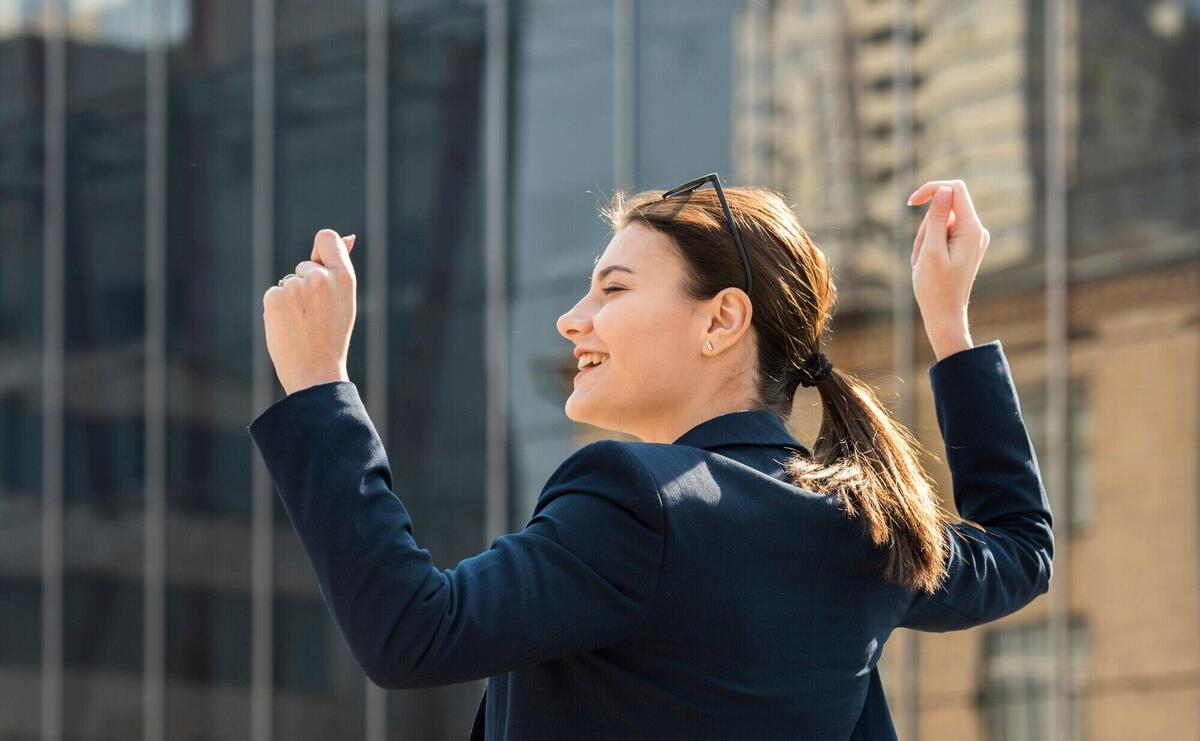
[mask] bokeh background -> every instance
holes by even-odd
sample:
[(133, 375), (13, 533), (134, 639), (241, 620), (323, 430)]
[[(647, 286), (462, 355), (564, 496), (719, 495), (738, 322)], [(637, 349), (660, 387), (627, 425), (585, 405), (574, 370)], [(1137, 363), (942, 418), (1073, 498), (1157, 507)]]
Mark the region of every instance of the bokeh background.
[[(935, 455), (928, 463), (951, 501), (926, 371), (933, 360), (912, 300), (908, 260), (920, 211), (903, 201), (925, 179), (963, 177), (992, 239), (970, 304), (975, 343), (1002, 339), (1056, 514), (1054, 587), (1021, 612), (966, 632), (892, 635), (880, 666), (897, 726), (903, 739), (1200, 739), (1200, 1), (1043, 0), (0, 0), (0, 740), (465, 739), (483, 683), (385, 693), (364, 680), (328, 614), (308, 565), (244, 427), (281, 394), (262, 343), (261, 293), (308, 255), (317, 228), (358, 233), (359, 311), (349, 368), (387, 445), (398, 492), (414, 516), (416, 538), (445, 569), (525, 524), (547, 475), (575, 448), (610, 432), (578, 426), (562, 414), (575, 359), (553, 324), (579, 297), (609, 236), (596, 212), (615, 188), (668, 187), (715, 170), (728, 183), (778, 187), (832, 262), (840, 296), (828, 353), (838, 366), (866, 377)], [(808, 441), (820, 423), (813, 391), (801, 389), (791, 426)]]

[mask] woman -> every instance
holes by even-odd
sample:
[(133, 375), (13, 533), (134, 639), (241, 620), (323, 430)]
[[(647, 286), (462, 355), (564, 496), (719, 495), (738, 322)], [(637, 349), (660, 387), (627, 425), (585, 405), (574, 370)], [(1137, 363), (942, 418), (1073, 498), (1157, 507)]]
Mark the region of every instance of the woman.
[[(778, 194), (761, 188), (722, 188), (712, 175), (713, 190), (696, 190), (703, 178), (669, 192), (617, 193), (604, 213), (614, 230), (585, 295), (557, 321), (582, 366), (566, 404), (567, 417), (638, 438), (593, 442), (572, 453), (549, 477), (527, 525), (451, 569), (439, 570), (417, 542), (381, 443), (345, 370), (355, 311), (355, 276), (346, 242), (329, 229), (317, 233), (311, 258), (263, 296), (267, 345), (286, 395), (248, 426), (316, 573), (323, 596), (363, 671), (383, 688), (426, 687), (489, 678), (472, 737), (492, 739), (895, 739), (876, 667), (883, 647), (896, 626), (933, 631), (964, 629), (1007, 615), (1049, 589), (1053, 548), (1051, 513), (1000, 341), (973, 347), (967, 324), (968, 295), (989, 240), (962, 181), (930, 181), (913, 192), (911, 206), (930, 201), (910, 258), (915, 295), (937, 361), (928, 369), (957, 507), (968, 523), (942, 509), (915, 442), (863, 382), (833, 367), (819, 349), (836, 295), (827, 261)], [(817, 387), (824, 418), (811, 451), (793, 437), (785, 424), (797, 385)]]

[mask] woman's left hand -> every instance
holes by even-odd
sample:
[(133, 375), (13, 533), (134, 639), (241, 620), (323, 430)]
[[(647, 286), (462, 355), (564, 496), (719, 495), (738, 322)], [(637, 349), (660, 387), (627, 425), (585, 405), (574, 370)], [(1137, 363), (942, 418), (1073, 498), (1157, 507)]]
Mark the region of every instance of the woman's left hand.
[(298, 263), (294, 271), (297, 277), (288, 277), (282, 284), (270, 287), (263, 296), (265, 333), (267, 348), (283, 389), (288, 394), (322, 383), (349, 380), (346, 366), (349, 344), (356, 315), (356, 276), (349, 255), (355, 240), (354, 234), (342, 239), (333, 229), (321, 229), (316, 235), (310, 260)]

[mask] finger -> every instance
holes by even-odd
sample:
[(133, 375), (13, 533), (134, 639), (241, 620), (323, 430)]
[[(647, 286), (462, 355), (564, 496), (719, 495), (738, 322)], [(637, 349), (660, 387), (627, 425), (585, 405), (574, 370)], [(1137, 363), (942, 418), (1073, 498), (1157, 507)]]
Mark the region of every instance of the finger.
[(948, 256), (948, 225), (951, 214), (950, 207), (951, 191), (950, 187), (942, 186), (925, 213), (925, 230), (921, 238), (919, 248), (915, 251), (913, 259), (913, 266), (928, 252), (935, 253), (931, 257)]
[(949, 221), (953, 199), (953, 188), (943, 185), (938, 187), (934, 193), (932, 202), (927, 210), (926, 218), (930, 223), (932, 228), (940, 225), (944, 229)]
[(328, 270), (322, 265), (312, 261), (303, 261), (297, 264), (293, 272), (302, 278), (306, 277), (311, 273)]
[(910, 264), (915, 267), (917, 260), (919, 259), (921, 248), (927, 228), (928, 220), (924, 218), (920, 225), (916, 236), (914, 240)]
[(931, 199), (941, 186), (949, 186), (953, 192), (952, 201), (955, 211), (960, 212), (959, 217), (964, 220), (966, 226), (981, 226), (979, 218), (964, 180), (958, 179), (929, 181), (918, 188), (910, 195), (907, 204), (913, 206), (920, 205)]
[(957, 248), (956, 237), (960, 230), (959, 225), (960, 221), (956, 212), (952, 210), (948, 215), (946, 227), (945, 231), (947, 236), (946, 250), (946, 254), (954, 257), (952, 246)]
[(973, 208), (973, 203), (965, 182), (961, 179), (939, 179), (925, 182), (909, 196), (908, 205), (920, 205), (933, 196), (939, 186), (949, 186), (954, 191), (955, 199), (962, 198), (962, 203)]
[(266, 290), (263, 295), (264, 315), (266, 308), (269, 304), (277, 299), (278, 295), (282, 292), (282, 288), (277, 285), (273, 285)]
[(312, 260), (331, 270), (342, 270), (353, 273), (353, 267), (350, 261), (348, 248), (338, 233), (331, 229), (321, 229), (315, 234)]

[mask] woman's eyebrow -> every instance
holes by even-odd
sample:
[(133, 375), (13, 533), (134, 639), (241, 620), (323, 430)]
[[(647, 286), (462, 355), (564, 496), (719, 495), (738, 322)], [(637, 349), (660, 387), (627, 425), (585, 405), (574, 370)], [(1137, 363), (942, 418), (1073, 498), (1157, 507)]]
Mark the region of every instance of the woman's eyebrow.
[(619, 270), (634, 274), (633, 270), (623, 265), (617, 264), (610, 265), (600, 270), (595, 279), (597, 282), (601, 280), (611, 272)]

